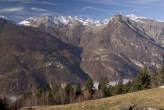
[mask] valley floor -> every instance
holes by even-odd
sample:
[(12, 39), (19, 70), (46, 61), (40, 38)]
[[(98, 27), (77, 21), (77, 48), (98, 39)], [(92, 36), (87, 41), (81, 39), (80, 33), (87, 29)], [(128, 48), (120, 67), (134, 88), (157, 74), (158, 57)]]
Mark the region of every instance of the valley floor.
[[(164, 108), (164, 88), (157, 88), (153, 89), (147, 90), (131, 93), (126, 94), (122, 95), (119, 95), (107, 98), (100, 99), (96, 100), (84, 101), (86, 102), (72, 104), (64, 105), (53, 106), (37, 107), (33, 107), (34, 110), (120, 110), (120, 107), (130, 104), (136, 104), (144, 106), (154, 107), (159, 108)], [(27, 110), (25, 109), (20, 109), (23, 110)]]

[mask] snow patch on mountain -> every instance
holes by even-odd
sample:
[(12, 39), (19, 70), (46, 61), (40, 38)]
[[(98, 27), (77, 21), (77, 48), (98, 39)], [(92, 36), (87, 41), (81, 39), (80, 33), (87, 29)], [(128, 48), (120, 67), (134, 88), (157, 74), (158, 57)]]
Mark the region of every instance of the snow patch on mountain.
[(156, 20), (159, 22), (163, 23), (164, 21), (164, 20)]
[(8, 19), (6, 16), (0, 15), (0, 18), (7, 19)]
[(21, 25), (30, 26), (31, 23), (28, 21), (25, 20), (19, 23)]
[(57, 20), (58, 20), (62, 23), (66, 25), (70, 23), (71, 22), (73, 18), (70, 16), (66, 17), (62, 16), (58, 17)]
[(110, 19), (100, 20), (94, 20), (90, 18), (85, 19), (75, 16), (76, 17), (66, 16), (39, 16), (37, 17), (31, 17), (22, 21), (19, 23), (20, 25), (31, 26), (37, 24), (41, 25), (42, 24), (48, 24), (48, 26), (51, 26), (56, 24), (57, 25), (61, 24), (66, 25), (71, 25), (76, 22), (83, 24), (81, 25), (90, 26), (101, 26), (105, 24), (109, 24), (108, 23)]
[(143, 19), (149, 19), (145, 17), (137, 17), (136, 15), (132, 14), (125, 16), (132, 20), (136, 22), (140, 22), (143, 23)]
[[(45, 25), (45, 24), (50, 27), (56, 25), (71, 25), (75, 23), (79, 23), (85, 26), (100, 26), (108, 24), (110, 20), (114, 19), (115, 17), (114, 15), (113, 17), (102, 20), (94, 20), (90, 18), (84, 19), (80, 17), (76, 16), (75, 17), (69, 16), (35, 16), (24, 20), (19, 23), (21, 25), (30, 26), (41, 25)], [(133, 14), (129, 14), (131, 15), (127, 15), (126, 17), (136, 22), (144, 23), (146, 21), (144, 20), (149, 20), (148, 18), (144, 17), (139, 17)]]
[(109, 22), (112, 18), (113, 17), (105, 19), (101, 22), (103, 22), (103, 24), (108, 24)]

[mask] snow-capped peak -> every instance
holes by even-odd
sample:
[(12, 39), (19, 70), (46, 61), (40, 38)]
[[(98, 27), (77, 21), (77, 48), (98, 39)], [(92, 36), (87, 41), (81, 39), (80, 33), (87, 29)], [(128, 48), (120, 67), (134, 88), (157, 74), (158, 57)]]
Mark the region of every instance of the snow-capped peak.
[(148, 19), (145, 17), (139, 17), (133, 14), (130, 14), (126, 16), (134, 20), (139, 19)]
[(21, 25), (30, 26), (31, 23), (29, 21), (25, 20), (23, 22), (22, 20), (19, 24)]
[(56, 24), (71, 25), (75, 22), (81, 23), (82, 25), (89, 26), (100, 26), (106, 24), (108, 24), (106, 23), (110, 21), (108, 20), (107, 19), (103, 21), (99, 20), (94, 20), (90, 18), (85, 19), (75, 16), (76, 17), (66, 16), (39, 16), (37, 17), (31, 17), (25, 20), (20, 22), (19, 24), (21, 25), (30, 26), (35, 26), (43, 24), (48, 24), (48, 26)]
[[(114, 19), (116, 17), (114, 16), (112, 17), (107, 19), (101, 20), (94, 20), (90, 18), (86, 18), (86, 19), (76, 16), (75, 17), (69, 16), (34, 16), (36, 17), (31, 17), (25, 20), (20, 22), (19, 24), (21, 25), (30, 26), (36, 27), (44, 25), (49, 27), (60, 26), (67, 25), (69, 26), (75, 23), (79, 23), (85, 26), (100, 26), (108, 24), (110, 20)], [(133, 14), (132, 14), (125, 16), (131, 20), (136, 21), (134, 22), (144, 23), (148, 20), (149, 20), (148, 18), (144, 17), (139, 17)]]
[(58, 19), (60, 22), (66, 25), (70, 23), (71, 20), (72, 22), (72, 17), (70, 16), (67, 17), (63, 16), (59, 16)]
[(157, 20), (158, 22), (162, 22), (163, 24), (164, 20)]
[(8, 19), (6, 16), (0, 15), (0, 18), (7, 19)]
[(145, 17), (139, 17), (133, 14), (132, 14), (125, 16), (132, 20), (136, 22), (143, 22), (142, 19), (148, 19)]

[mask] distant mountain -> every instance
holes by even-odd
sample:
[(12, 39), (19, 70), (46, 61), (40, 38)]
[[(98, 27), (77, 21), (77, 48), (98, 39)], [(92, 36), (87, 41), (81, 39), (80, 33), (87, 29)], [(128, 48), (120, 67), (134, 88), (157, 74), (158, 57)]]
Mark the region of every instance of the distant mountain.
[(54, 83), (61, 83), (61, 84), (69, 82), (73, 84), (80, 82), (84, 83), (89, 77), (80, 68), (80, 59), (69, 49), (75, 48), (62, 42), (55, 37), (36, 28), (20, 26), (11, 23), (4, 19), (0, 19), (0, 75), (0, 89), (1, 87), (0, 95), (19, 95), (25, 92), (31, 91), (35, 91), (39, 84), (43, 89), (48, 83), (52, 87)]
[(53, 26), (54, 25), (71, 25), (75, 23), (76, 22), (86, 26), (100, 26), (104, 24), (107, 24), (108, 23), (108, 19), (102, 20), (104, 21), (96, 20), (95, 21), (89, 18), (88, 19), (84, 19), (76, 16), (75, 17), (67, 16), (40, 16), (38, 17), (31, 17), (20, 22), (19, 24), (22, 25), (38, 27), (38, 26), (45, 25), (45, 24), (49, 27)]
[(80, 65), (84, 72), (86, 72), (89, 76), (95, 80), (99, 80), (100, 76), (107, 76), (111, 80), (116, 80), (121, 76), (124, 78), (131, 78), (135, 77), (139, 70), (145, 66), (148, 66), (149, 68), (158, 67), (162, 64), (164, 64), (164, 50), (163, 46), (164, 40), (164, 26), (163, 22), (156, 21), (145, 17), (138, 17), (134, 15), (129, 15), (125, 16), (121, 15), (117, 15), (105, 20), (99, 21), (101, 25), (97, 25), (90, 19), (86, 20), (76, 17), (74, 18), (70, 17), (66, 17), (62, 18), (62, 17), (57, 18), (45, 16), (41, 17), (32, 17), (24, 21), (29, 22), (29, 26), (37, 27), (56, 37), (61, 40), (67, 44), (82, 48), (82, 52), (75, 51), (76, 54), (80, 55), (81, 61)]
[(8, 19), (6, 16), (0, 15), (0, 18), (4, 19)]
[[(76, 22), (77, 23), (79, 23), (85, 26), (101, 26), (105, 24), (109, 24), (108, 23), (114, 16), (113, 17), (102, 20), (94, 20), (90, 18), (84, 19), (77, 16), (74, 17), (70, 16), (33, 16), (35, 17), (31, 17), (24, 20), (18, 23), (18, 24), (28, 26), (39, 27), (37, 26), (45, 25), (45, 23), (48, 27), (52, 27), (53, 25), (57, 25), (61, 24), (66, 25), (72, 25)], [(147, 21), (151, 22), (149, 21), (161, 22), (159, 21), (153, 20), (146, 17), (139, 17), (133, 14), (129, 14), (131, 15), (127, 15), (126, 17), (138, 23), (146, 23)]]

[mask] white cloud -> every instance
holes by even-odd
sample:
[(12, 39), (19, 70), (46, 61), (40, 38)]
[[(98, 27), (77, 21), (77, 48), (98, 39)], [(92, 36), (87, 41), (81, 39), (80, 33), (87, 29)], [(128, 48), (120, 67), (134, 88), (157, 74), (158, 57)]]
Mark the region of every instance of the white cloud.
[(160, 2), (161, 1), (162, 2), (164, 0), (82, 0), (80, 1), (85, 1), (95, 3), (101, 3), (110, 5), (123, 6), (130, 6), (130, 4), (133, 5), (146, 5), (150, 3)]
[(54, 2), (53, 1), (53, 0), (52, 1), (44, 0), (0, 0), (0, 2), (17, 2), (26, 4), (30, 4), (35, 3), (47, 5), (52, 5), (57, 6), (61, 4)]
[(25, 3), (23, 2), (27, 3), (25, 2), (31, 2), (31, 0), (0, 0), (0, 2), (20, 2)]
[(5, 8), (0, 10), (0, 12), (4, 12), (2, 13), (7, 12), (16, 12), (21, 11), (25, 8), (21, 7), (14, 7), (12, 8)]
[[(157, 2), (162, 1), (160, 0), (134, 0), (130, 3), (137, 4), (147, 4)], [(128, 0), (129, 3), (131, 0)]]
[(48, 10), (40, 8), (32, 7), (31, 10), (35, 11), (39, 11), (44, 12)]
[(82, 10), (84, 11), (89, 10), (102, 11), (108, 11), (106, 10), (101, 8), (97, 8), (90, 6), (85, 6), (87, 7), (83, 7)]
[(25, 19), (25, 17), (23, 16), (12, 16), (16, 19)]

